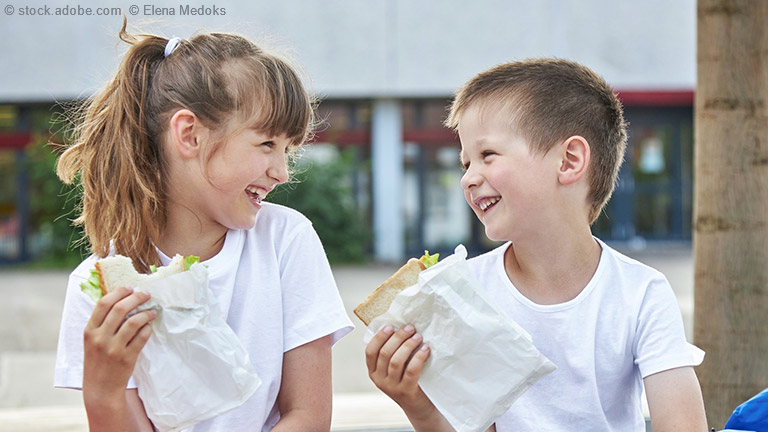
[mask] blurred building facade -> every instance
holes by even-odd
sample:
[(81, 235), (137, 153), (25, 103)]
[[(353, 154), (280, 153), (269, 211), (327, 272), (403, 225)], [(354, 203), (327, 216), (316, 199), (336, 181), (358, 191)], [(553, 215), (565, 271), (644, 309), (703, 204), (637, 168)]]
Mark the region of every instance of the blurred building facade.
[[(370, 219), (374, 232), (373, 254), (376, 259), (394, 262), (425, 249), (447, 251), (460, 242), (477, 252), (492, 247), (464, 200), (459, 184), (458, 136), (441, 126), (454, 91), (476, 73), (502, 62), (523, 58), (551, 56), (579, 61), (601, 74), (618, 91), (630, 123), (630, 142), (618, 187), (608, 207), (594, 227), (595, 234), (607, 240), (690, 240), (691, 234), (693, 139), (693, 102), (695, 83), (695, 0), (628, 2), (605, 0), (480, 1), (344, 0), (291, 0), (272, 2), (260, 0), (242, 4), (227, 0), (203, 7), (204, 16), (186, 15), (177, 2), (158, 1), (126, 12), (130, 27), (167, 36), (188, 37), (198, 30), (242, 33), (264, 45), (288, 52), (307, 71), (313, 91), (323, 100), (318, 110), (327, 123), (316, 141), (355, 152), (356, 176), (351, 180), (358, 205)], [(0, 17), (0, 150), (1, 181), (17, 190), (27, 181), (17, 169), (33, 115), (58, 103), (86, 98), (113, 73), (125, 48), (116, 37), (123, 17), (110, 14), (87, 16), (20, 15), (18, 10)], [(6, 185), (0, 201), (0, 230), (19, 230), (25, 204), (22, 194), (9, 194)], [(95, 2), (80, 2), (93, 10), (101, 5)]]

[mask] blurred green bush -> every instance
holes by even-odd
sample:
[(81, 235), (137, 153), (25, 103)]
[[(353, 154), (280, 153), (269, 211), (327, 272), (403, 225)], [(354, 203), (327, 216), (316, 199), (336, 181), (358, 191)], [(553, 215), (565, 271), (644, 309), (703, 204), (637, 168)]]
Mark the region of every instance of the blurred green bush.
[[(353, 150), (344, 150), (333, 160), (322, 163), (311, 161), (299, 162), (294, 182), (281, 186), (270, 194), (269, 201), (289, 206), (301, 212), (311, 220), (322, 241), (330, 261), (334, 263), (363, 261), (367, 259), (367, 252), (371, 235), (363, 216), (357, 207), (352, 193), (351, 180), (355, 174)], [(29, 181), (29, 234), (35, 246), (32, 250), (34, 267), (74, 267), (88, 254), (87, 247), (82, 240), (82, 228), (73, 226), (71, 222), (77, 215), (77, 207), (80, 201), (79, 187), (64, 185), (55, 174), (55, 167), (57, 154), (48, 143), (48, 135), (40, 133), (26, 149), (26, 160), (24, 165)], [(37, 119), (37, 130), (49, 130), (50, 114), (44, 119)]]
[(88, 253), (82, 240), (83, 234), (81, 227), (74, 227), (71, 221), (77, 216), (76, 210), (80, 200), (79, 187), (63, 184), (55, 174), (55, 168), (57, 155), (44, 136), (36, 135), (33, 143), (27, 147), (25, 164), (29, 187), (29, 232), (31, 239), (33, 258), (39, 265), (57, 267), (72, 267), (77, 265)]
[(294, 181), (280, 186), (269, 195), (268, 201), (284, 205), (298, 210), (311, 220), (322, 242), (329, 260), (333, 263), (343, 263), (360, 262), (367, 259), (369, 246), (372, 235), (371, 231), (355, 201), (352, 185), (352, 180), (356, 172), (354, 164), (356, 149), (351, 148), (339, 152), (331, 160), (321, 161), (310, 158), (300, 159), (294, 175)]

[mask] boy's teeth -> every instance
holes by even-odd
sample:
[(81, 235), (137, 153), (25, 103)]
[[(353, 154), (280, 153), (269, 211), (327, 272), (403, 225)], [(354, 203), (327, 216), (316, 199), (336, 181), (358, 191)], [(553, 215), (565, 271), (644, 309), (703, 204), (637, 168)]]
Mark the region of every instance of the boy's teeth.
[(486, 200), (485, 200), (479, 204), (480, 209), (484, 211), (491, 206), (500, 200), (500, 198), (496, 197), (497, 198), (493, 198)]

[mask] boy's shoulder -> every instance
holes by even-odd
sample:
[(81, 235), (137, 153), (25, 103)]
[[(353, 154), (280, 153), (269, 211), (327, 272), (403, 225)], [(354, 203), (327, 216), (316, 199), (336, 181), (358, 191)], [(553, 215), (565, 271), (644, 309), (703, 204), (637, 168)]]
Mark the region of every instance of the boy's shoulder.
[(665, 276), (658, 270), (646, 264), (628, 256), (608, 245), (603, 241), (595, 237), (595, 239), (600, 245), (603, 251), (601, 255), (601, 261), (608, 260), (606, 264), (610, 264), (614, 269), (630, 275), (634, 278), (649, 278), (647, 279), (665, 278)]
[(470, 267), (477, 272), (480, 270), (489, 270), (499, 265), (503, 266), (504, 253), (512, 242), (507, 242), (489, 251), (468, 259), (468, 263)]
[[(599, 267), (603, 273), (610, 273), (617, 272), (624, 277), (619, 279), (636, 282), (641, 281), (666, 280), (665, 276), (658, 270), (624, 254), (613, 248), (597, 237), (594, 237), (602, 249)], [(491, 250), (469, 259), (468, 264), (476, 274), (485, 276), (504, 271), (504, 254), (512, 242), (507, 242)]]

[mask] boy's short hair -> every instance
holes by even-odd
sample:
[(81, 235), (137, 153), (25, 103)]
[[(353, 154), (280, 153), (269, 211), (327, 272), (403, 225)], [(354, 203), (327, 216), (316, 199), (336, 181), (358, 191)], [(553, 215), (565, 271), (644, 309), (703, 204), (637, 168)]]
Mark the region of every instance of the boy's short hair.
[(461, 115), (467, 108), (478, 104), (481, 112), (501, 111), (508, 115), (510, 127), (524, 138), (535, 153), (544, 154), (557, 144), (574, 135), (583, 136), (591, 147), (591, 163), (588, 171), (589, 187), (588, 199), (590, 204), (589, 218), (590, 224), (595, 221), (612, 194), (624, 155), (627, 141), (626, 124), (621, 103), (605, 80), (586, 67), (575, 62), (559, 59), (530, 59), (528, 60), (501, 64), (477, 75), (457, 91), (445, 124), (454, 130), (459, 127)]

